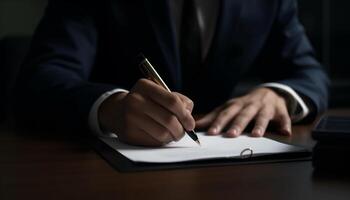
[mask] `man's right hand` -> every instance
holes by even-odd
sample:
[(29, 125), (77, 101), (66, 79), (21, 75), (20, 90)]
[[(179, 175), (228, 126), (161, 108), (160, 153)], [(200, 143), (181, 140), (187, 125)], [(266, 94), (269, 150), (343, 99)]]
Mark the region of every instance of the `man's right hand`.
[(195, 121), (191, 114), (193, 107), (193, 102), (185, 96), (175, 92), (169, 92), (152, 81), (145, 79), (140, 79), (134, 86), (129, 93), (117, 93), (111, 96), (102, 103), (98, 113), (98, 116), (101, 127), (106, 131), (116, 133), (121, 141), (134, 145), (151, 146), (160, 146), (170, 142), (180, 140), (184, 135), (184, 128), (187, 130), (193, 130), (195, 126)]

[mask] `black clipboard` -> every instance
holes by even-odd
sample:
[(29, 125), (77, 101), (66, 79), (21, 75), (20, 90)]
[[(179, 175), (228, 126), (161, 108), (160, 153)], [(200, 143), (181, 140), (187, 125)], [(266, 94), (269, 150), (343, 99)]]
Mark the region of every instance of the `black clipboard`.
[(248, 158), (222, 159), (209, 160), (174, 163), (158, 164), (160, 163), (139, 163), (131, 161), (99, 139), (95, 138), (91, 140), (91, 144), (98, 154), (110, 164), (114, 168), (120, 172), (140, 172), (144, 171), (165, 170), (183, 169), (190, 168), (214, 167), (217, 166), (229, 166), (247, 164), (274, 163), (286, 162), (305, 161), (311, 161), (311, 150), (306, 148), (302, 151), (289, 153), (284, 153), (272, 155), (261, 156)]

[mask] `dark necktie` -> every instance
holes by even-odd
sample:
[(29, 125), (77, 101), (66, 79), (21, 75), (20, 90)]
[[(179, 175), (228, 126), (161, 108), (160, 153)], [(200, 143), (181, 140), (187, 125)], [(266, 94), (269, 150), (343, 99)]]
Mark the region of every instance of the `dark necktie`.
[(200, 29), (194, 0), (184, 0), (183, 3), (182, 17), (180, 41), (180, 53), (181, 57), (182, 69), (183, 89), (188, 92), (193, 86), (194, 77), (196, 77), (196, 71), (197, 73), (201, 64), (201, 44)]

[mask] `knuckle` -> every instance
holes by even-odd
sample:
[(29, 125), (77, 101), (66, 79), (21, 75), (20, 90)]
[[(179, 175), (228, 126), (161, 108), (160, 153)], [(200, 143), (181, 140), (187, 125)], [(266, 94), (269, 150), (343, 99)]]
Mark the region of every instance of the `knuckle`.
[(218, 117), (219, 118), (225, 118), (230, 114), (230, 110), (228, 109), (226, 109), (221, 112), (220, 113)]
[(279, 107), (280, 112), (285, 113), (283, 114), (289, 115), (288, 109), (286, 104), (281, 104), (280, 109)]
[(263, 95), (264, 100), (265, 99), (269, 99), (269, 100), (273, 97), (273, 93), (271, 92), (265, 92)]
[(263, 120), (271, 120), (272, 119), (272, 115), (270, 111), (265, 110), (265, 111), (260, 112), (257, 118), (262, 121)]
[(182, 103), (186, 105), (186, 107), (191, 108), (193, 108), (194, 104), (194, 102), (189, 98), (181, 94), (176, 92), (172, 92), (172, 94), (174, 94), (177, 98), (178, 100), (177, 101)]
[(247, 112), (243, 112), (245, 113), (242, 113), (236, 118), (240, 121), (244, 121), (250, 118), (251, 116), (251, 114)]
[(139, 90), (142, 86), (144, 84), (144, 80), (143, 79), (139, 79), (135, 84), (133, 88), (133, 92), (135, 90)]
[(189, 104), (192, 104), (193, 103), (192, 99), (189, 98), (189, 97), (182, 95), (181, 95), (185, 101)]
[(176, 108), (179, 102), (179, 100), (177, 96), (171, 95), (168, 97), (167, 98), (167, 103), (171, 109), (172, 109)]
[(270, 98), (278, 96), (277, 95), (277, 94), (274, 90), (270, 89), (268, 90), (266, 90), (264, 94), (266, 96), (264, 97)]
[(190, 99), (188, 99), (188, 105), (192, 107), (194, 106), (194, 102)]
[(243, 125), (244, 127), (246, 123), (247, 124), (250, 120), (249, 119), (251, 118), (247, 117), (242, 116), (238, 117), (237, 117), (234, 122), (234, 124), (238, 125), (242, 127)]
[(269, 111), (267, 109), (264, 109), (260, 110), (260, 111), (258, 115), (258, 117), (265, 117), (269, 115)]
[(275, 105), (278, 110), (283, 110), (285, 106), (285, 108), (287, 108), (286, 104), (283, 98), (280, 98), (276, 100), (276, 104)]
[(165, 120), (165, 124), (168, 126), (171, 126), (177, 123), (178, 120), (177, 119), (174, 115), (169, 115), (167, 116), (166, 116), (164, 120)]
[(136, 83), (136, 85), (140, 86), (141, 85), (147, 85), (148, 84), (148, 80), (144, 78), (139, 79)]

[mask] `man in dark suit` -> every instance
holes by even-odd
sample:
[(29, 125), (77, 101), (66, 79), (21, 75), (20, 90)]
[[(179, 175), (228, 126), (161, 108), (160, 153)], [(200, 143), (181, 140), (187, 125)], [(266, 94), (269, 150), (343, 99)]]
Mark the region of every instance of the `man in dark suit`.
[[(44, 16), (33, 38), (31, 49), (25, 63), (19, 85), (19, 111), (21, 118), (31, 118), (32, 123), (36, 122), (58, 128), (87, 127), (97, 134), (115, 136), (128, 143), (139, 145), (161, 145), (182, 138), (185, 129), (208, 128), (208, 133), (213, 135), (221, 133), (229, 137), (236, 137), (242, 133), (250, 121), (254, 121), (253, 136), (262, 136), (270, 122), (274, 122), (279, 132), (287, 135), (291, 134), (291, 122), (309, 119), (326, 109), (328, 94), (327, 90), (328, 78), (314, 57), (312, 48), (298, 19), (296, 0), (219, 0), (176, 0), (130, 1), (126, 0), (98, 1), (83, 1), (51, 0)], [(135, 59), (140, 52), (144, 53), (158, 70), (171, 89), (178, 92), (170, 93), (149, 80), (141, 78)], [(235, 86), (245, 74), (253, 69), (257, 70), (263, 83), (240, 98), (232, 96)], [(196, 122), (192, 116), (193, 106), (195, 113), (208, 113)]]

